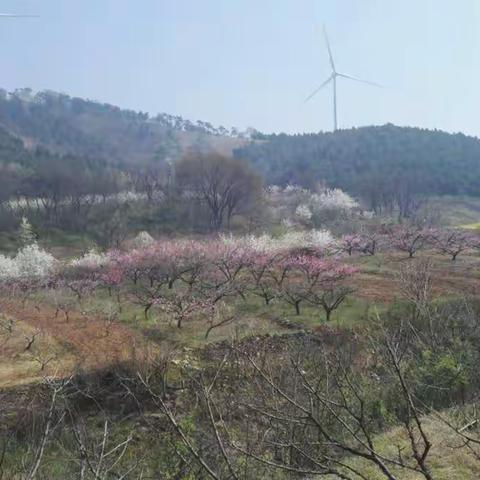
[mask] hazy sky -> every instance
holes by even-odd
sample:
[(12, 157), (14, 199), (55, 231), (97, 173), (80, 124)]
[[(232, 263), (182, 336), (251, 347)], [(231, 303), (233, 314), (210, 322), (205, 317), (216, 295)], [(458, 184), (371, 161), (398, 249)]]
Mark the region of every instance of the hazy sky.
[(292, 132), (327, 130), (332, 126), (331, 90), (327, 88), (306, 105), (303, 99), (329, 75), (328, 58), (320, 27), (326, 24), (339, 71), (384, 84), (385, 88), (380, 89), (339, 79), (339, 124), (343, 127), (388, 123), (434, 128), (480, 135), (480, 0), (0, 0), (0, 12), (39, 13), (40, 19), (0, 19), (0, 85), (10, 90), (18, 87), (47, 88), (151, 113), (166, 112), (194, 120), (201, 119), (217, 125), (244, 127), (253, 126), (263, 131)]

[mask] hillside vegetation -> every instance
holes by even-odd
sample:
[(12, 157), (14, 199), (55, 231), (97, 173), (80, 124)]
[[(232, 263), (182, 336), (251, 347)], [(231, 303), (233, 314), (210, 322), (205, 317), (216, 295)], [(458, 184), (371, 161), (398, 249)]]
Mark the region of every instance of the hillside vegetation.
[(465, 136), (387, 126), (301, 136), (245, 134), (164, 114), (154, 117), (50, 92), (33, 95), (29, 89), (0, 94), (0, 480), (147, 480), (301, 480), (465, 480), (478, 477), (480, 470), (479, 374), (480, 350), (479, 230), (480, 196), (479, 141)]
[(407, 215), (412, 208), (416, 196), (447, 195), (463, 195), (478, 196), (480, 192), (480, 140), (460, 134), (453, 134), (416, 128), (399, 127), (389, 124), (384, 126), (366, 127), (316, 134), (256, 136), (261, 139), (235, 151), (237, 156), (249, 160), (259, 172), (268, 177), (271, 183), (282, 184), (295, 183), (309, 187), (318, 182), (341, 188), (364, 199), (373, 210), (388, 208), (395, 202)]
[[(216, 153), (248, 161), (267, 184), (296, 184), (313, 189), (319, 184), (342, 189), (359, 199), (370, 209), (378, 212), (398, 210), (401, 217), (411, 217), (425, 197), (458, 196), (476, 197), (480, 195), (480, 140), (465, 135), (388, 125), (345, 130), (329, 133), (294, 135), (265, 135), (252, 130), (243, 133), (233, 128), (217, 127), (202, 121), (192, 122), (181, 117), (163, 114), (152, 117), (146, 113), (123, 110), (118, 107), (47, 91), (34, 94), (28, 89), (20, 89), (10, 94), (0, 90), (0, 167), (7, 165), (31, 166), (40, 170), (48, 169), (48, 162), (68, 164), (70, 170), (76, 165), (95, 165), (95, 174), (110, 169), (106, 176), (111, 176), (111, 169), (147, 176), (158, 175), (158, 168), (188, 155), (202, 155)], [(28, 188), (28, 195), (41, 194), (45, 182), (39, 178), (37, 191)], [(98, 193), (98, 188), (90, 188), (91, 193)]]
[(190, 149), (201, 152), (210, 151), (217, 151), (228, 153), (243, 142), (241, 133), (235, 129), (216, 128), (207, 122), (192, 122), (181, 117), (164, 114), (151, 117), (146, 113), (122, 109), (112, 105), (71, 97), (67, 95), (49, 91), (42, 91), (34, 95), (30, 89), (20, 89), (10, 94), (0, 90), (0, 126), (14, 136), (22, 140), (28, 149), (33, 150), (39, 146), (61, 155), (67, 154), (81, 156), (99, 157), (115, 165), (136, 164), (169, 158), (175, 158)]

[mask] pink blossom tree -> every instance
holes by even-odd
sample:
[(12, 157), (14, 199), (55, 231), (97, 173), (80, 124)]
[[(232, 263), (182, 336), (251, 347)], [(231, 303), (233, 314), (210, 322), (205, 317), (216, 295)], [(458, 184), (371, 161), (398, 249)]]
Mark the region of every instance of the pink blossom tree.
[(325, 313), (327, 323), (331, 318), (331, 313), (340, 307), (340, 306), (354, 290), (353, 288), (345, 284), (345, 280), (352, 276), (356, 271), (355, 267), (349, 265), (341, 264), (335, 261), (330, 261), (321, 272), (317, 281), (313, 287), (307, 292), (306, 297), (307, 302), (313, 305), (322, 307)]
[(206, 267), (200, 276), (200, 288), (206, 298), (210, 298), (213, 304), (227, 297), (234, 297), (239, 295), (244, 299), (247, 285), (245, 277), (242, 274), (250, 260), (251, 250), (242, 246), (237, 246), (233, 244), (226, 244), (219, 242), (210, 242), (205, 246), (206, 250)]
[(392, 230), (389, 235), (389, 239), (392, 246), (399, 250), (408, 254), (409, 258), (413, 258), (416, 253), (427, 246), (432, 237), (432, 230), (413, 226), (401, 226)]
[(333, 311), (338, 308), (352, 291), (352, 289), (344, 285), (344, 281), (355, 273), (356, 269), (352, 266), (340, 263), (336, 260), (307, 255), (286, 258), (285, 263), (288, 267), (286, 278), (282, 287), (282, 298), (288, 303), (294, 306), (297, 314), (300, 314), (300, 304), (305, 301), (313, 305), (321, 306), (324, 310), (328, 321)]
[(250, 260), (247, 264), (246, 269), (252, 280), (247, 283), (248, 287), (248, 291), (254, 295), (261, 297), (267, 305), (278, 296), (278, 290), (276, 287), (276, 282), (272, 276), (273, 270), (277, 269), (278, 258), (277, 254), (262, 253), (258, 254), (252, 253)]
[(182, 328), (184, 321), (190, 320), (195, 316), (199, 315), (211, 307), (211, 303), (202, 298), (198, 298), (189, 291), (177, 289), (173, 290), (170, 289), (163, 292), (163, 295), (157, 297), (154, 303), (159, 309), (171, 317), (176, 323), (177, 328)]
[(440, 229), (438, 230), (432, 231), (431, 237), (433, 246), (437, 248), (442, 253), (451, 256), (451, 260), (455, 261), (458, 255), (474, 247), (475, 243), (474, 237), (470, 233), (456, 229)]
[(368, 255), (375, 256), (379, 249), (384, 245), (385, 241), (383, 234), (374, 230), (367, 232), (363, 232), (360, 236), (361, 240), (361, 244), (360, 249), (364, 254)]
[(348, 234), (350, 235), (345, 235), (339, 240), (338, 244), (338, 248), (340, 252), (348, 254), (350, 256), (355, 252), (359, 252), (364, 250), (364, 241), (363, 237), (359, 234)]

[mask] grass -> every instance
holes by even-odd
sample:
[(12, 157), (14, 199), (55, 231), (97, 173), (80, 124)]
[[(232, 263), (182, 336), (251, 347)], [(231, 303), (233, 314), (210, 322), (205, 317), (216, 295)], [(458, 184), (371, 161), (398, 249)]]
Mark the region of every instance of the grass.
[[(430, 469), (435, 480), (470, 480), (480, 478), (480, 461), (466, 448), (457, 448), (463, 445), (461, 439), (438, 418), (432, 416), (424, 418), (424, 425), (427, 433), (433, 445), (426, 463)], [(405, 429), (399, 426), (375, 438), (375, 445), (379, 452), (388, 458), (398, 458), (398, 452), (400, 448), (407, 460), (410, 449), (409, 442)], [(349, 458), (345, 463), (358, 471), (370, 480), (384, 480), (384, 476), (380, 472), (377, 467), (362, 459), (356, 458)], [(425, 480), (421, 474), (397, 467), (391, 467), (394, 474), (401, 480)], [(338, 476), (330, 476), (329, 480), (337, 480)]]
[[(300, 315), (296, 315), (295, 310), (292, 306), (280, 300), (273, 300), (268, 307), (260, 297), (249, 295), (245, 299), (229, 299), (228, 304), (230, 311), (236, 313), (237, 319), (229, 324), (213, 329), (206, 340), (205, 335), (209, 325), (205, 319), (199, 317), (184, 322), (182, 328), (178, 328), (172, 318), (160, 310), (153, 308), (146, 319), (142, 307), (122, 298), (120, 310), (115, 297), (111, 297), (104, 291), (82, 301), (81, 306), (82, 311), (99, 318), (106, 318), (110, 312), (116, 311), (116, 320), (131, 329), (138, 331), (141, 335), (165, 348), (169, 348), (173, 346), (198, 348), (210, 343), (229, 339), (255, 335), (288, 333), (305, 329), (312, 330), (326, 323), (326, 318), (323, 309), (303, 303)], [(374, 305), (365, 299), (351, 296), (332, 314), (329, 324), (335, 327), (352, 327), (365, 320)], [(54, 298), (38, 297), (39, 301), (44, 301), (66, 303), (75, 301), (69, 293), (57, 293)], [(72, 308), (79, 309), (80, 305), (72, 304)], [(375, 306), (381, 309), (386, 308), (382, 305)]]
[(460, 229), (461, 228), (469, 230), (480, 230), (480, 222), (475, 222), (477, 223), (472, 223), (460, 225)]
[(429, 199), (425, 207), (427, 211), (436, 211), (440, 212), (440, 220), (443, 225), (448, 226), (459, 226), (480, 223), (480, 198), (476, 197), (460, 196), (443, 196), (441, 197), (433, 197)]
[[(130, 444), (125, 456), (119, 464), (118, 471), (125, 469), (139, 461), (144, 474), (157, 478), (160, 472), (168, 478), (169, 467), (175, 464), (175, 456), (167, 441), (162, 444), (162, 437), (144, 427), (133, 417), (109, 423), (109, 434), (107, 438), (107, 450), (132, 435), (134, 440)], [(434, 416), (424, 418), (424, 426), (433, 445), (427, 460), (427, 464), (435, 480), (471, 480), (480, 478), (480, 462), (467, 448), (458, 448), (462, 442), (445, 424)], [(47, 446), (40, 472), (43, 478), (54, 480), (73, 478), (78, 471), (78, 465), (71, 460), (78, 454), (78, 449), (72, 436), (58, 433)], [(413, 464), (408, 457), (409, 441), (404, 429), (400, 427), (396, 427), (374, 438), (375, 449), (385, 457), (396, 458), (401, 448), (404, 460)], [(12, 442), (6, 452), (4, 469), (6, 473), (31, 459), (32, 454), (25, 444)], [(370, 480), (386, 480), (378, 468), (369, 462), (357, 457), (348, 457), (343, 459), (344, 463), (357, 471)], [(90, 438), (96, 438), (99, 444), (103, 434), (103, 417), (97, 415), (84, 417)], [(403, 468), (389, 467), (399, 480), (424, 480), (423, 476)], [(269, 476), (270, 480), (285, 478), (279, 470)], [(188, 418), (182, 419), (183, 427), (188, 430)], [(339, 476), (324, 477), (328, 480), (339, 480)], [(349, 476), (361, 480), (349, 471)], [(179, 441), (175, 448), (183, 448)]]
[[(28, 310), (22, 310), (23, 328), (31, 330), (38, 325), (38, 315), (33, 309), (33, 304), (48, 306), (40, 322), (45, 334), (57, 345), (54, 349), (64, 365), (73, 365), (75, 356), (92, 358), (96, 346), (103, 344), (102, 361), (106, 361), (106, 355), (120, 355), (115, 341), (120, 342), (129, 336), (161, 353), (186, 348), (200, 348), (209, 343), (254, 335), (294, 333), (304, 329), (314, 331), (327, 322), (323, 309), (302, 302), (300, 315), (296, 315), (293, 307), (280, 300), (274, 300), (268, 307), (260, 297), (248, 295), (245, 301), (239, 298), (228, 300), (229, 308), (238, 315), (234, 322), (212, 330), (207, 340), (204, 336), (209, 325), (205, 319), (199, 316), (185, 322), (180, 330), (168, 315), (154, 307), (146, 320), (142, 308), (134, 303), (126, 291), (122, 293), (120, 304), (103, 289), (79, 303), (71, 292), (49, 290), (35, 295)], [(332, 315), (329, 325), (333, 328), (351, 328), (368, 323), (373, 314), (380, 313), (400, 300), (397, 287), (396, 272), (407, 262), (412, 262), (403, 253), (382, 253), (375, 256), (356, 256), (346, 259), (359, 267), (359, 272), (352, 281), (354, 291)], [(439, 300), (458, 297), (478, 288), (478, 255), (461, 255), (455, 263), (434, 252), (420, 252), (418, 256), (428, 255), (434, 262), (434, 295)], [(32, 361), (29, 355), (22, 355), (26, 333), (19, 332), (16, 347), (0, 353), (3, 361), (0, 371), (0, 383), (13, 382), (17, 372), (19, 384), (30, 378), (39, 378), (39, 362)], [(72, 318), (71, 323), (65, 323), (62, 312), (55, 320), (53, 308), (57, 304), (70, 305)], [(113, 321), (112, 327), (115, 331), (109, 338), (105, 338), (109, 318)], [(86, 321), (83, 314), (96, 321)], [(73, 242), (81, 242), (77, 237)]]
[[(267, 307), (261, 298), (249, 295), (244, 302), (241, 298), (230, 301), (230, 306), (239, 316), (236, 322), (213, 330), (209, 338), (205, 339), (207, 323), (200, 319), (185, 322), (181, 330), (162, 312), (153, 310), (149, 318), (145, 319), (141, 307), (135, 305), (124, 293), (116, 321), (149, 342), (156, 345), (162, 354), (177, 348), (181, 356), (191, 348), (201, 348), (207, 344), (233, 338), (240, 338), (252, 335), (293, 333), (302, 329), (314, 330), (325, 323), (325, 313), (320, 309), (304, 303), (301, 307), (301, 315), (296, 315), (293, 307), (280, 301), (274, 301)], [(352, 328), (368, 321), (376, 310), (380, 312), (391, 307), (394, 301), (388, 295), (394, 289), (395, 273), (404, 262), (410, 262), (400, 254), (381, 254), (374, 257), (364, 256), (351, 259), (360, 269), (358, 290), (333, 313), (329, 324), (334, 328)], [(435, 480), (468, 480), (480, 477), (480, 463), (465, 449), (455, 448), (456, 439), (440, 421), (432, 417), (425, 420), (434, 444), (429, 461)], [(20, 321), (16, 336), (8, 341), (8, 349), (0, 350), (0, 387), (28, 381), (40, 380), (42, 375), (39, 364), (29, 354), (21, 351), (25, 348), (25, 336), (32, 332), (32, 326)], [(457, 292), (462, 290), (467, 283), (478, 281), (478, 256), (462, 256), (455, 262), (451, 262), (448, 258), (428, 252), (435, 263), (435, 282), (441, 282), (447, 280), (453, 283)], [(39, 294), (35, 300), (40, 306), (42, 302), (72, 302), (72, 308), (80, 309), (97, 318), (104, 318), (119, 307), (115, 298), (104, 291), (100, 291), (84, 300), (80, 307), (67, 292), (56, 292), (54, 296)], [(49, 448), (44, 470), (47, 479), (69, 478), (72, 468), (62, 455), (63, 450), (52, 444)], [(408, 450), (408, 440), (402, 428), (395, 428), (376, 437), (376, 444), (382, 453), (389, 455), (397, 454), (399, 446)], [(53, 335), (47, 335), (37, 344), (38, 348), (54, 350), (65, 359), (62, 364), (74, 364), (73, 357), (74, 353), (62, 344), (60, 330), (52, 329)], [(153, 452), (157, 439), (149, 438), (149, 432), (138, 430), (135, 436), (136, 440), (126, 461), (132, 461), (138, 455)], [(347, 458), (346, 462), (370, 480), (380, 480), (384, 478), (376, 468), (359, 458)], [(157, 473), (168, 463), (168, 453), (160, 448), (144, 461)], [(125, 420), (118, 426), (112, 426), (115, 437), (119, 438), (124, 434), (139, 427), (136, 423)], [(421, 476), (405, 470), (396, 469), (397, 478), (404, 480), (422, 480)], [(13, 466), (25, 452), (20, 445), (10, 458)], [(438, 298), (441, 302), (447, 297), (448, 289), (442, 285)], [(97, 422), (97, 429), (102, 427), (100, 417), (92, 417), (91, 422)], [(62, 328), (72, 328), (63, 322)]]
[[(4, 328), (0, 329), (0, 388), (40, 381), (45, 375), (50, 374), (58, 370), (61, 366), (62, 370), (73, 366), (74, 360), (72, 353), (64, 344), (45, 332), (40, 332), (24, 322), (16, 320), (13, 325), (11, 332)], [(26, 347), (32, 336), (36, 335), (35, 341), (27, 351)], [(5, 325), (6, 320), (4, 316), (0, 321)], [(43, 371), (42, 366), (43, 362), (48, 362)]]
[(72, 233), (65, 232), (57, 229), (51, 229), (46, 232), (41, 233), (39, 242), (41, 246), (49, 251), (57, 258), (61, 259), (67, 257), (80, 256), (83, 252), (87, 251), (95, 246), (95, 242), (86, 234)]

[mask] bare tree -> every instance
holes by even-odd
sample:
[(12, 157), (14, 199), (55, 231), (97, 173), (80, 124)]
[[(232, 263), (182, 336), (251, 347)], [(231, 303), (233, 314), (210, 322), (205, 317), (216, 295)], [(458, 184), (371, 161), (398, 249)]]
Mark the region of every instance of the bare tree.
[[(404, 350), (410, 330), (401, 328), (393, 332), (379, 325), (372, 334), (369, 343), (376, 356), (376, 364), (358, 354), (366, 347), (351, 340), (341, 348), (312, 337), (273, 350), (238, 344), (229, 351), (212, 371), (191, 372), (187, 396), (193, 408), (203, 411), (198, 419), (204, 441), (209, 447), (208, 452), (197, 449), (194, 437), (183, 427), (174, 407), (165, 400), (145, 378), (143, 383), (192, 457), (209, 478), (254, 479), (262, 472), (263, 478), (275, 478), (275, 472), (324, 477), (334, 475), (341, 480), (369, 479), (349, 458), (356, 458), (375, 467), (383, 477), (389, 480), (401, 479), (401, 471), (415, 472), (427, 480), (433, 479), (428, 463), (431, 442), (422, 420), (424, 411), (413, 396)], [(379, 405), (387, 388), (395, 392), (399, 421), (404, 428), (409, 448), (399, 447), (397, 454), (387, 453), (377, 446), (376, 435), (391, 424), (382, 416)], [(238, 383), (232, 396), (223, 387), (225, 378), (237, 378)], [(251, 463), (251, 469), (239, 467)], [(181, 402), (184, 409), (189, 404)]]
[(261, 182), (259, 178), (249, 167), (245, 162), (215, 154), (192, 156), (186, 157), (176, 164), (176, 180), (178, 185), (183, 191), (194, 195), (206, 205), (210, 214), (210, 227), (215, 231), (220, 230), (226, 220), (228, 228), (233, 216), (243, 211), (247, 211), (257, 200), (261, 194)]
[(403, 265), (397, 275), (398, 282), (400, 291), (405, 298), (414, 305), (419, 313), (423, 314), (427, 313), (427, 309), (432, 299), (432, 271), (433, 265), (430, 258), (422, 258), (410, 263)]
[(475, 243), (473, 236), (467, 232), (455, 229), (441, 229), (439, 230), (435, 230), (432, 234), (432, 244), (442, 253), (451, 256), (451, 260), (454, 261), (457, 259), (458, 255), (473, 247)]

